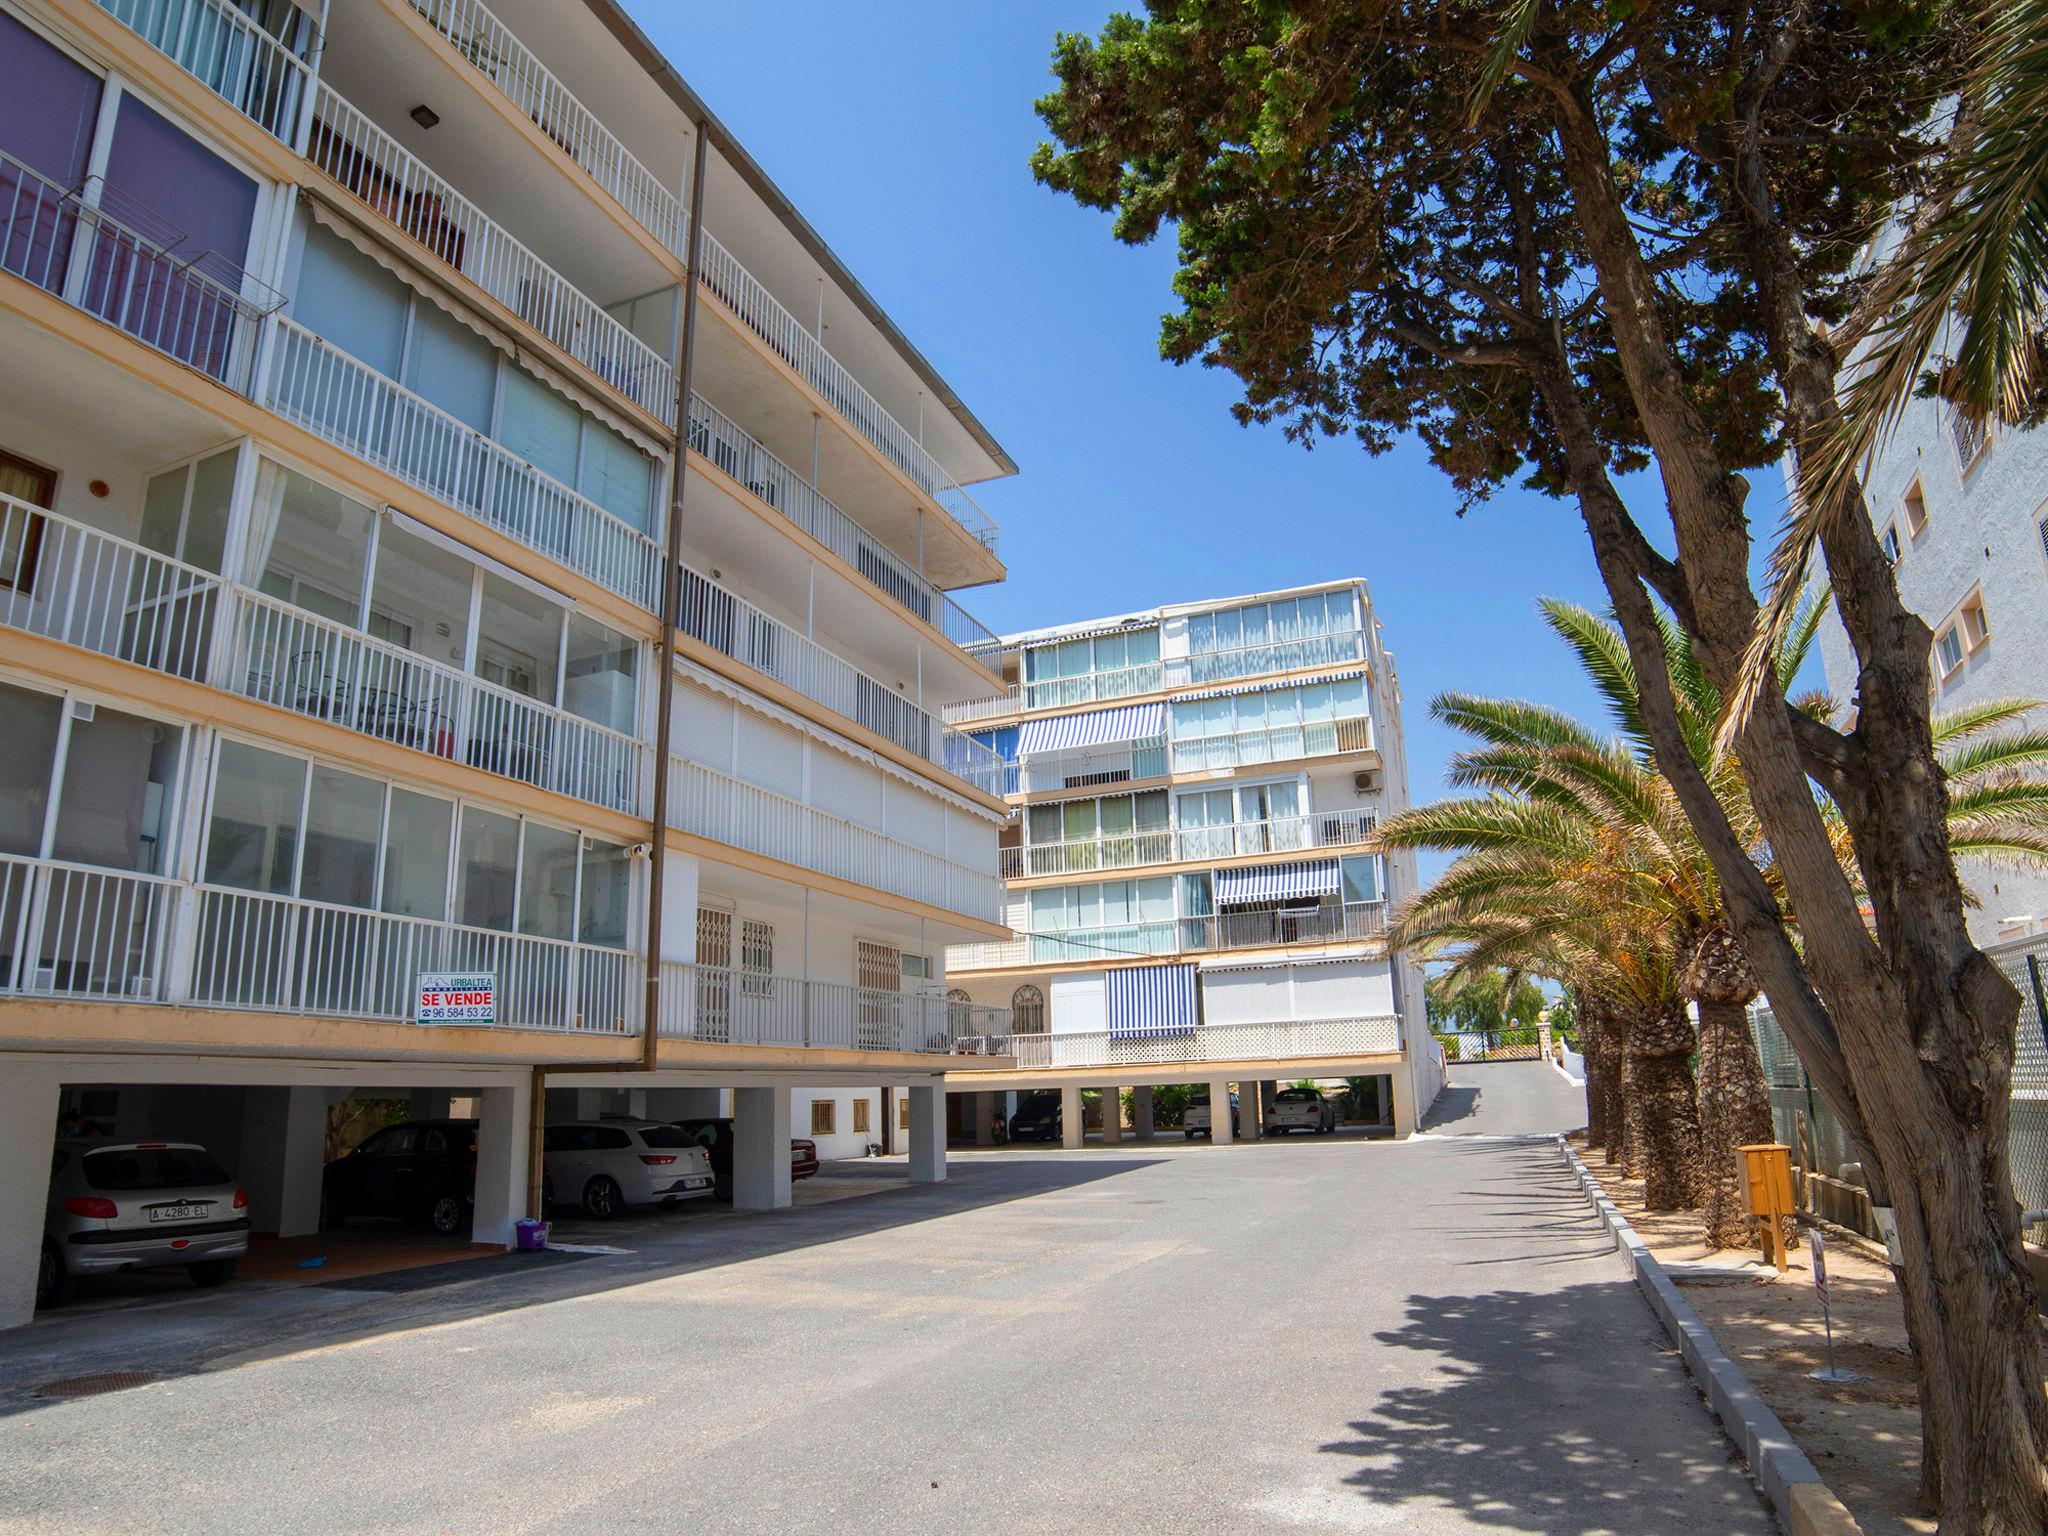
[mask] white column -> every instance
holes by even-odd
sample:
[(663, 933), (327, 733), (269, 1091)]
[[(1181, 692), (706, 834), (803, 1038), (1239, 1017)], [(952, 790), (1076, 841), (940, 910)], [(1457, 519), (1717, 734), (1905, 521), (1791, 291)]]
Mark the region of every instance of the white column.
[(998, 1111), (998, 1095), (991, 1092), (977, 1092), (969, 1096), (971, 1111), (974, 1117), (974, 1144), (978, 1147), (994, 1145), (994, 1121)]
[(1413, 1084), (1410, 1075), (1412, 1058), (1405, 1056), (1387, 1075), (1393, 1101), (1392, 1112), (1395, 1137), (1404, 1139), (1416, 1131)]
[(910, 1112), (908, 1139), (910, 1181), (920, 1183), (936, 1183), (946, 1180), (945, 1092), (942, 1081), (923, 1086), (912, 1086), (907, 1090)]
[(735, 1209), (764, 1210), (787, 1208), (792, 1204), (789, 1091), (781, 1087), (742, 1087), (733, 1089), (734, 1152), (733, 1195)]
[(327, 1092), (319, 1087), (249, 1088), (245, 1090), (242, 1136), (236, 1170), (249, 1195), (251, 1230), (289, 1238), (318, 1232), (327, 1122)]
[(1134, 1087), (1132, 1113), (1134, 1138), (1139, 1141), (1149, 1141), (1153, 1139), (1155, 1130), (1152, 1086), (1147, 1085)]
[(0, 1328), (26, 1324), (33, 1316), (51, 1169), (51, 1148), (57, 1117), (60, 1080), (54, 1070), (10, 1065), (0, 1075)]
[(1079, 1148), (1084, 1145), (1085, 1131), (1080, 1087), (1074, 1086), (1060, 1088), (1061, 1102), (1062, 1144), (1065, 1148)]
[(1228, 1081), (1218, 1080), (1210, 1083), (1210, 1109), (1211, 1139), (1213, 1145), (1225, 1145), (1233, 1140), (1230, 1107), (1230, 1085)]
[(480, 1102), (472, 1241), (511, 1247), (514, 1241), (513, 1223), (527, 1213), (529, 1144), (533, 1108), (530, 1076), (523, 1076), (510, 1085), (487, 1087), (474, 1095)]
[(1244, 1081), (1239, 1083), (1239, 1122), (1241, 1140), (1254, 1141), (1261, 1137), (1261, 1084), (1257, 1081)]
[(1104, 1144), (1116, 1144), (1122, 1140), (1121, 1107), (1120, 1089), (1115, 1084), (1106, 1084), (1100, 1089)]

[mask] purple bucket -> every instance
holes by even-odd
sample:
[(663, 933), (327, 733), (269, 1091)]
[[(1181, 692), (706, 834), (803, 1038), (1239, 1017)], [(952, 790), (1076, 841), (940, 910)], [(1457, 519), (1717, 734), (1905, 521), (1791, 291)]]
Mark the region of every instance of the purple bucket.
[(515, 1221), (515, 1246), (517, 1251), (524, 1252), (544, 1251), (552, 1224), (547, 1221), (528, 1218), (522, 1218)]

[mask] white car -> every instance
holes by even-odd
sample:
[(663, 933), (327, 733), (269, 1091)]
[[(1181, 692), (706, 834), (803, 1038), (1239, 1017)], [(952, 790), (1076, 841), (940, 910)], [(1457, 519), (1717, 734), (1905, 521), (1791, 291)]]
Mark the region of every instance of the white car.
[[(1184, 1112), (1182, 1121), (1185, 1139), (1192, 1140), (1199, 1136), (1212, 1136), (1210, 1097), (1204, 1093), (1190, 1101)], [(1239, 1095), (1234, 1091), (1229, 1094), (1231, 1127), (1233, 1136), (1240, 1134)]]
[(1336, 1106), (1319, 1091), (1313, 1088), (1291, 1087), (1279, 1091), (1266, 1116), (1265, 1127), (1269, 1134), (1300, 1130), (1320, 1134), (1333, 1133), (1337, 1126)]
[(631, 1206), (672, 1206), (683, 1200), (713, 1196), (715, 1181), (708, 1152), (695, 1138), (673, 1124), (625, 1119), (578, 1121), (546, 1126), (544, 1137), (544, 1178), (551, 1198), (579, 1205), (587, 1217), (608, 1220)]

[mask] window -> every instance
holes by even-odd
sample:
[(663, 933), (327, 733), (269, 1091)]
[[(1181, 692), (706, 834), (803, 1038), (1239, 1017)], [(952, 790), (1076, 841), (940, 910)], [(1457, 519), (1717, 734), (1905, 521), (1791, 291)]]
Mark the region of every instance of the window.
[(229, 739), (219, 743), (213, 806), (206, 849), (204, 877), (209, 884), (275, 894), (290, 894), (294, 889), (298, 845), (303, 815), (309, 765), (305, 761)]
[(1326, 664), (1363, 655), (1353, 592), (1348, 588), (1193, 615), (1188, 619), (1189, 680), (1197, 683)]
[(468, 805), (462, 809), (457, 848), (456, 920), (466, 926), (510, 932), (514, 927), (520, 822), (514, 817)]
[(1967, 475), (1980, 457), (1988, 443), (1988, 427), (1983, 421), (1973, 418), (1958, 409), (1950, 408), (1947, 413), (1950, 432), (1962, 471)]
[(1045, 999), (1042, 990), (1034, 984), (1024, 984), (1014, 991), (1011, 1004), (1013, 1032), (1019, 1034), (1040, 1034), (1046, 1031)]
[(638, 647), (635, 641), (593, 620), (571, 612), (568, 620), (563, 669), (562, 707), (581, 718), (629, 736), (635, 731)]
[(51, 776), (64, 701), (57, 696), (0, 683), (0, 736), (8, 742), (8, 750), (0, 753), (0, 853), (39, 856), (51, 789)]
[(1153, 627), (1053, 642), (1028, 648), (1024, 654), (1025, 705), (1034, 708), (1072, 704), (1147, 692), (1162, 685), (1158, 628)]
[(73, 708), (50, 854), (57, 859), (115, 869), (161, 874), (167, 866), (165, 841), (174, 824), (168, 809), (183, 747), (183, 731), (152, 720), (99, 705), (87, 718)]
[(1902, 557), (1902, 551), (1896, 524), (1887, 524), (1881, 536), (1881, 545), (1885, 557), (1889, 565), (1897, 567)]
[(870, 1120), (871, 1102), (863, 1096), (853, 1100), (852, 1130), (856, 1134), (865, 1135), (870, 1132)]
[(741, 936), (742, 992), (754, 996), (768, 996), (772, 989), (774, 929), (771, 924), (753, 919), (741, 919)]
[(1963, 646), (1958, 626), (1951, 623), (1938, 633), (1935, 642), (1937, 670), (1941, 677), (1946, 678), (1961, 667), (1964, 657)]
[(910, 1125), (910, 1104), (907, 1095), (899, 1101), (898, 1116), (898, 1130), (904, 1132), (908, 1132)]
[(153, 476), (145, 490), (138, 541), (151, 550), (212, 572), (221, 572), (238, 451), (229, 449)]
[(1928, 511), (1921, 483), (1916, 479), (1907, 490), (1903, 499), (1903, 508), (1907, 531), (1910, 538), (1917, 539), (1924, 531), (1928, 522)]
[(1981, 594), (1974, 594), (1961, 605), (1958, 621), (1966, 650), (1973, 653), (1988, 641), (1990, 633)]
[(811, 1135), (816, 1136), (824, 1136), (836, 1134), (836, 1101), (828, 1099), (824, 1100), (813, 1099), (811, 1103)]
[(933, 961), (929, 955), (903, 954), (901, 961), (901, 976), (907, 980), (930, 981), (933, 973)]
[(1344, 901), (1348, 904), (1375, 902), (1380, 899), (1379, 859), (1371, 854), (1342, 857), (1340, 865)]
[(455, 811), (454, 802), (395, 787), (390, 794), (380, 909), (391, 914), (440, 920), (447, 914), (449, 863), (448, 855)]
[(369, 908), (375, 906), (379, 848), (387, 786), (370, 778), (315, 764), (307, 804), (306, 844), (299, 893), (309, 899), (353, 907)]
[(589, 837), (584, 840), (578, 937), (582, 942), (624, 949), (628, 943), (631, 853), (625, 846)]
[[(20, 506), (0, 505), (0, 587), (25, 593), (32, 592), (40, 557), (45, 521)], [(50, 507), (55, 497), (56, 473), (0, 450), (0, 496), (30, 507)]]

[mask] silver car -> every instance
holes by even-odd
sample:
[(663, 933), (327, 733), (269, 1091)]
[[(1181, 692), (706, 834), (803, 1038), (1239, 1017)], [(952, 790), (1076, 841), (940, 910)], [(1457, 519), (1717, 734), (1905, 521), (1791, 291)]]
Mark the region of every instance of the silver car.
[(673, 1124), (625, 1119), (580, 1121), (547, 1126), (544, 1134), (544, 1175), (549, 1198), (579, 1205), (593, 1219), (610, 1219), (632, 1205), (673, 1205), (683, 1200), (714, 1195), (715, 1182), (708, 1152), (695, 1138)]
[(108, 1141), (62, 1141), (55, 1146), (37, 1291), (39, 1305), (54, 1305), (67, 1297), (78, 1277), (164, 1267), (185, 1267), (196, 1286), (211, 1287), (227, 1280), (248, 1248), (250, 1223), (245, 1192), (197, 1143)]

